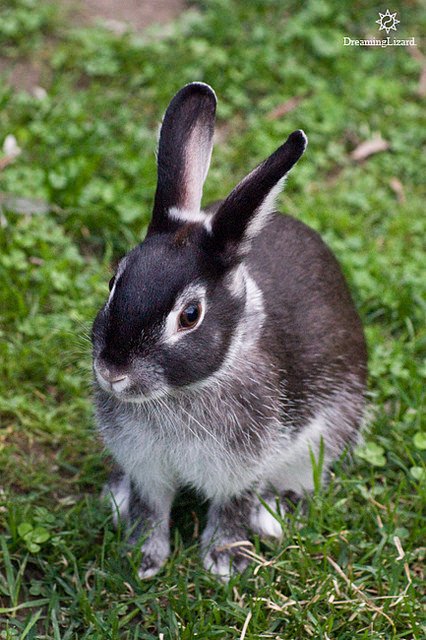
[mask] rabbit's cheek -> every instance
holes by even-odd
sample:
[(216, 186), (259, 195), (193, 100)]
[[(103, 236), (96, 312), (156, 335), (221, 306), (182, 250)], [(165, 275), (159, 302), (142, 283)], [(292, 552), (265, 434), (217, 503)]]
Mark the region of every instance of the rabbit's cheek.
[(121, 399), (137, 402), (142, 402), (145, 400), (164, 395), (169, 389), (164, 372), (161, 366), (153, 362), (148, 362), (144, 360), (140, 360), (133, 365), (131, 374), (129, 375), (130, 383), (128, 386), (121, 390), (112, 389), (113, 395)]

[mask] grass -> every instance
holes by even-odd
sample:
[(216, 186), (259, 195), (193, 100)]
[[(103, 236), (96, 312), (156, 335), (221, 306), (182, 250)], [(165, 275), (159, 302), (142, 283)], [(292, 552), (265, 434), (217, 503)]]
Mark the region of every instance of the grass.
[[(40, 59), (45, 95), (17, 92), (0, 83), (0, 141), (13, 134), (22, 153), (0, 171), (0, 192), (9, 194), (0, 211), (0, 340), (0, 466), (3, 474), (0, 501), (0, 638), (107, 639), (319, 638), (324, 639), (424, 638), (426, 630), (422, 596), (425, 550), (425, 468), (424, 380), (425, 376), (424, 169), (420, 140), (425, 123), (418, 90), (422, 61), (404, 47), (362, 49), (342, 46), (343, 37), (377, 36), (377, 9), (366, 2), (252, 0), (197, 2), (171, 27), (117, 37), (102, 27), (72, 29), (55, 4), (44, 1), (13, 0), (0, 18), (1, 53), (11, 60)], [(156, 127), (170, 98), (181, 85), (196, 78), (213, 84), (219, 97), (217, 146), (205, 194), (205, 202), (223, 196), (246, 172), (269, 153), (295, 128), (304, 128), (310, 139), (309, 151), (290, 179), (280, 207), (318, 229), (341, 260), (364, 322), (369, 345), (372, 414), (364, 445), (350, 461), (336, 465), (329, 486), (315, 492), (305, 514), (297, 513), (285, 525), (282, 545), (254, 542), (252, 568), (224, 586), (203, 570), (196, 550), (205, 510), (184, 494), (174, 511), (173, 556), (159, 576), (143, 584), (134, 577), (139, 552), (129, 551), (121, 533), (113, 531), (110, 515), (98, 497), (109, 464), (94, 431), (90, 395), (90, 322), (106, 295), (111, 263), (144, 235), (154, 192)], [(393, 4), (399, 15), (398, 38), (415, 36), (420, 45), (424, 13), (419, 2)], [(353, 148), (379, 134), (389, 142), (390, 149), (357, 163), (349, 157)], [(278, 118), (274, 110), (297, 95), (299, 106)], [(34, 208), (34, 198), (48, 203), (48, 213), (22, 213)], [(27, 198), (24, 206), (9, 195)]]

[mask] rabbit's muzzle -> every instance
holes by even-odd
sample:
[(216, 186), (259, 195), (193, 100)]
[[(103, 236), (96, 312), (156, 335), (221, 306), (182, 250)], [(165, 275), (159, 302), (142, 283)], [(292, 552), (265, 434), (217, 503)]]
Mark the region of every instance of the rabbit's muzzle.
[(115, 365), (105, 361), (100, 357), (95, 359), (93, 368), (97, 383), (105, 391), (121, 400), (128, 401), (136, 401), (140, 402), (161, 394), (166, 391), (166, 386), (163, 372), (158, 365), (145, 360), (141, 362), (122, 365)]

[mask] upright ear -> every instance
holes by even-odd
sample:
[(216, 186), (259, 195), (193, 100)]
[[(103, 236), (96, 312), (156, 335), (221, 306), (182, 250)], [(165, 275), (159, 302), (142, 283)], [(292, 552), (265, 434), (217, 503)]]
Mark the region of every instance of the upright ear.
[(208, 171), (212, 150), (216, 105), (216, 96), (211, 87), (204, 83), (194, 82), (183, 87), (173, 98), (166, 111), (162, 124), (160, 133), (157, 162), (158, 168), (158, 179), (150, 231), (160, 232), (165, 231), (176, 225), (176, 222), (200, 219), (200, 209), (203, 185)]
[(214, 252), (229, 260), (238, 259), (245, 255), (249, 249), (251, 240), (260, 232), (274, 208), (275, 199), (282, 189), (287, 174), (303, 154), (307, 144), (307, 138), (303, 131), (297, 130), (290, 135), (284, 144), (280, 147), (267, 159), (259, 165), (238, 184), (220, 206), (212, 221), (212, 229), (210, 239)]

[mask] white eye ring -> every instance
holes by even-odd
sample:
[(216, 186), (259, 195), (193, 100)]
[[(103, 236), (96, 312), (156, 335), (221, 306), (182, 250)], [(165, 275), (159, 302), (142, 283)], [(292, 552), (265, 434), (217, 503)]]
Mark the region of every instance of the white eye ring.
[[(207, 308), (207, 295), (206, 286), (199, 284), (192, 284), (185, 288), (176, 299), (174, 307), (169, 313), (165, 320), (161, 341), (168, 344), (172, 344), (191, 332), (196, 331), (202, 322), (205, 316)], [(187, 310), (191, 312), (187, 319), (181, 315)], [(191, 317), (194, 310), (189, 310), (188, 307), (195, 307), (195, 315)], [(196, 316), (198, 310), (198, 318)]]

